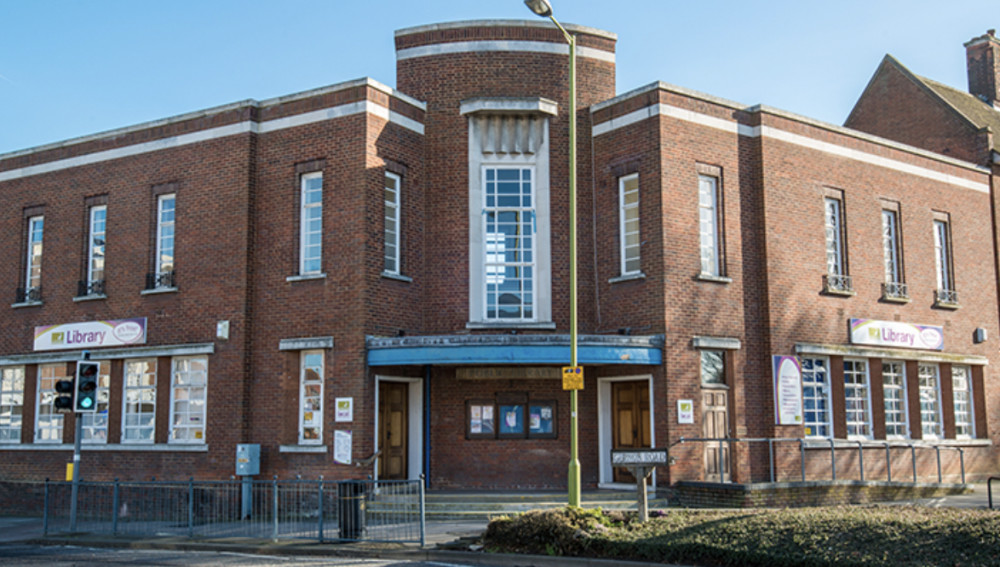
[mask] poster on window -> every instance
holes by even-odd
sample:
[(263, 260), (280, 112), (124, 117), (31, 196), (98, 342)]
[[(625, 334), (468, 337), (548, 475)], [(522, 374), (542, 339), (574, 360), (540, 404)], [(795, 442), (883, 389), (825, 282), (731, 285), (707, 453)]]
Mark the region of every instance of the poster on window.
[(349, 465), (352, 463), (352, 431), (335, 430), (334, 435), (334, 452), (333, 454), (334, 462), (338, 464)]
[(774, 355), (772, 358), (773, 362), (773, 369), (776, 421), (776, 425), (801, 425), (803, 421), (803, 409), (801, 382), (802, 376), (801, 368), (798, 359), (793, 356)]

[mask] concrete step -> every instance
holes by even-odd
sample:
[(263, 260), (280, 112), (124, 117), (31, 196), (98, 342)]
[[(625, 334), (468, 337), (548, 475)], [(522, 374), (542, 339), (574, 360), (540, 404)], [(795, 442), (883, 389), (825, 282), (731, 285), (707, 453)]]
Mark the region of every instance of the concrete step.
[[(519, 514), (534, 510), (558, 509), (567, 505), (567, 497), (565, 493), (538, 492), (524, 493), (445, 493), (434, 492), (425, 494), (425, 512), (428, 520), (487, 520), (494, 517)], [(603, 491), (581, 494), (581, 507), (592, 509), (599, 508), (606, 510), (637, 510), (636, 493), (625, 491)], [(367, 502), (369, 511), (382, 513), (405, 512), (414, 513), (412, 502), (404, 503), (386, 499), (375, 498)], [(666, 499), (657, 499), (652, 492), (649, 496), (649, 509), (666, 508), (669, 504)]]

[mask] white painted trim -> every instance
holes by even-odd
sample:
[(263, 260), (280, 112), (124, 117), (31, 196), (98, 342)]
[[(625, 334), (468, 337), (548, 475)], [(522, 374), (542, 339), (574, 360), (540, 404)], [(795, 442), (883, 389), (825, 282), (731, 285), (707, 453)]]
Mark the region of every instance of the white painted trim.
[(792, 133), (770, 126), (760, 126), (752, 127), (723, 119), (664, 104), (658, 103), (593, 126), (593, 137), (607, 133), (656, 116), (662, 116), (696, 124), (739, 135), (754, 138), (760, 137), (780, 141), (837, 156), (968, 189), (989, 194), (989, 183), (982, 183), (854, 149)]
[(370, 101), (357, 102), (263, 122), (244, 121), (239, 123), (93, 153), (6, 171), (0, 171), (0, 182), (68, 169), (207, 141), (247, 133), (256, 133), (261, 134), (357, 114), (367, 113), (376, 116), (422, 135), (424, 134), (424, 125), (418, 122)]
[[(613, 445), (612, 430), (613, 416), (611, 383), (616, 382), (628, 381), (647, 380), (649, 387), (650, 441), (652, 447), (656, 447), (656, 440), (655, 393), (653, 376), (649, 374), (644, 375), (622, 376), (598, 378), (598, 416), (599, 486), (608, 485), (619, 486), (613, 482), (613, 471), (610, 460), (610, 456)], [(658, 483), (655, 468), (652, 474), (652, 487), (654, 491)]]
[[(375, 425), (374, 430), (373, 445), (375, 453), (379, 451), (380, 426), (379, 417), (379, 383), (383, 381), (404, 383), (408, 384), (407, 394), (408, 398), (408, 436), (407, 445), (408, 469), (407, 473), (409, 481), (419, 479), (423, 472), (424, 446), (423, 425), (424, 391), (422, 378), (399, 377), (376, 375), (375, 400), (373, 419)], [(372, 473), (372, 478), (378, 480), (378, 468), (376, 465)]]
[(536, 112), (548, 114), (554, 116), (558, 115), (558, 102), (539, 97), (527, 98), (512, 98), (476, 98), (460, 101), (460, 115), (464, 115), (479, 112), (526, 114)]
[[(464, 53), (510, 52), (540, 53), (545, 54), (569, 55), (569, 45), (565, 43), (557, 43), (538, 41), (499, 40), (485, 40), (481, 41), (470, 41), (433, 44), (397, 50), (397, 61), (430, 56), (445, 55)], [(577, 56), (611, 63), (615, 63), (615, 53), (590, 47), (577, 46)]]

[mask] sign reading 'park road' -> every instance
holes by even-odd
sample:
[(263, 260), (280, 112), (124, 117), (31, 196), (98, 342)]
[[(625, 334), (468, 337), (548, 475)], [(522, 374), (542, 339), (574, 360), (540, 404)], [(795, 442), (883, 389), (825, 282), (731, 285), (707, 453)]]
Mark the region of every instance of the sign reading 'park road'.
[(632, 466), (666, 466), (668, 463), (668, 453), (666, 449), (637, 449), (625, 450), (612, 450), (612, 465), (625, 467)]

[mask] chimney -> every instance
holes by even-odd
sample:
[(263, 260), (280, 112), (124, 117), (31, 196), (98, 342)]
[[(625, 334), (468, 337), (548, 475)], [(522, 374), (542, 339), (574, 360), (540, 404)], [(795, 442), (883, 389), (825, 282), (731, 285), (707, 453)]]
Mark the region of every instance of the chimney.
[(1000, 42), (995, 35), (995, 30), (990, 28), (985, 35), (975, 38), (964, 44), (966, 49), (969, 92), (992, 106), (1000, 108)]

